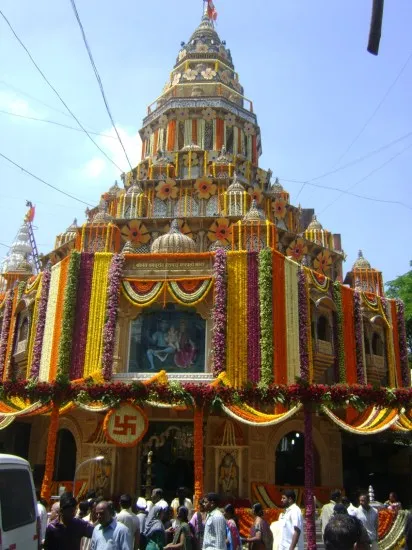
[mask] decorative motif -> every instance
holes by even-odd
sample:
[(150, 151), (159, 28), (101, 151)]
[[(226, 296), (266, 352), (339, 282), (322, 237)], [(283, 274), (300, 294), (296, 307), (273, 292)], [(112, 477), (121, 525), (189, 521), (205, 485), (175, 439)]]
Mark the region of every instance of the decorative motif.
[(158, 124), (160, 128), (166, 128), (168, 124), (169, 121), (167, 115), (164, 115), (164, 114), (160, 116), (158, 120)]
[(228, 85), (230, 84), (231, 80), (231, 72), (227, 69), (220, 72), (220, 77), (222, 81), (223, 82)]
[(279, 220), (284, 219), (287, 211), (287, 204), (285, 200), (281, 197), (279, 197), (274, 200), (273, 200), (271, 204), (272, 206), (272, 211), (275, 218)]
[(316, 289), (322, 292), (328, 292), (329, 288), (330, 279), (324, 275), (320, 273), (316, 272), (312, 270), (308, 270), (310, 274), (311, 280), (311, 281), (314, 285)]
[(244, 125), (244, 131), (246, 135), (254, 135), (255, 133), (255, 128), (253, 124), (249, 122), (246, 122)]
[(202, 77), (207, 80), (212, 80), (215, 76), (216, 78), (216, 71), (215, 71), (211, 68), (207, 68), (201, 72)]
[(157, 184), (156, 188), (156, 197), (162, 200), (166, 200), (170, 198), (175, 199), (177, 198), (178, 191), (175, 180), (169, 178), (165, 181), (161, 181)]
[(286, 251), (286, 255), (291, 257), (296, 261), (300, 261), (307, 252), (307, 247), (305, 241), (300, 237), (298, 237), (290, 244)]
[(201, 199), (208, 199), (212, 196), (216, 194), (217, 186), (209, 179), (204, 177), (204, 178), (197, 179), (194, 185), (194, 189), (196, 190), (198, 198)]
[(258, 185), (254, 185), (253, 187), (249, 187), (248, 192), (252, 200), (256, 201), (256, 204), (261, 204), (261, 203), (263, 199), (263, 195), (262, 191)]
[(225, 116), (225, 123), (228, 128), (229, 126), (229, 128), (234, 126), (236, 122), (236, 117), (235, 115), (231, 113), (227, 113)]
[(216, 111), (209, 107), (208, 107), (202, 110), (202, 118), (207, 121), (211, 121), (216, 118)]
[(146, 139), (150, 139), (151, 135), (152, 135), (153, 131), (151, 127), (152, 126), (148, 126), (144, 129), (143, 133), (143, 137)]
[[(189, 225), (185, 219), (178, 219), (177, 222), (177, 227), (180, 232), (184, 235), (193, 239), (193, 234), (191, 229)], [(171, 227), (170, 224), (166, 224), (164, 227), (165, 234), (169, 232)]]
[(333, 262), (331, 255), (331, 254), (328, 250), (324, 250), (318, 254), (315, 259), (313, 264), (315, 270), (324, 274), (328, 274), (330, 270), (330, 268)]
[(168, 289), (174, 300), (182, 305), (193, 306), (204, 300), (212, 286), (212, 278), (208, 278), (203, 280), (199, 279), (186, 279), (179, 281), (168, 281)]
[(233, 228), (228, 219), (224, 218), (219, 218), (210, 225), (207, 233), (208, 239), (212, 242), (219, 242), (223, 246), (229, 245), (231, 241), (232, 237)]
[(183, 78), (186, 80), (191, 81), (195, 80), (198, 75), (198, 73), (196, 70), (188, 68), (183, 74)]
[(123, 403), (119, 408), (110, 410), (106, 415), (103, 424), (103, 429), (107, 439), (109, 442), (122, 447), (133, 447), (143, 438), (148, 428), (148, 420), (146, 415), (141, 408), (131, 403)]
[(181, 73), (175, 73), (173, 77), (172, 84), (173, 86), (178, 85), (181, 79), (182, 75)]
[(179, 109), (176, 109), (175, 113), (177, 121), (183, 121), (189, 118), (189, 109), (187, 108), (183, 108)]
[(122, 291), (126, 298), (134, 305), (141, 307), (146, 307), (152, 304), (158, 297), (163, 289), (164, 283), (156, 281), (140, 281), (122, 280)]
[(199, 158), (197, 153), (195, 152), (191, 152), (183, 155), (183, 160), (184, 166), (188, 167), (197, 166), (199, 165)]
[(127, 242), (128, 241), (135, 246), (148, 243), (150, 240), (150, 234), (147, 229), (145, 225), (141, 222), (137, 220), (132, 220), (122, 227), (121, 234), (123, 240)]
[(213, 319), (213, 374), (216, 376), (223, 372), (225, 368), (226, 346), (226, 316), (227, 298), (226, 275), (226, 267), (227, 257), (226, 252), (222, 249), (218, 249), (215, 256), (214, 265), (215, 292), (214, 299), (214, 306), (212, 311)]

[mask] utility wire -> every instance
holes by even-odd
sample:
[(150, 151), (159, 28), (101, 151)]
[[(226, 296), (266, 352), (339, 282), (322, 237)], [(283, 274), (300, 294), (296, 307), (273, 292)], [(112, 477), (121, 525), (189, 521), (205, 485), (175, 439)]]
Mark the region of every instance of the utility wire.
[[(40, 118), (23, 115), (0, 109), (0, 113), (12, 116), (30, 120), (42, 122), (59, 126), (64, 128), (73, 130), (78, 132), (82, 132), (84, 130), (67, 125), (58, 122)], [(115, 139), (115, 137), (110, 135), (102, 134), (95, 132), (91, 131), (88, 133), (95, 135), (101, 136), (106, 138)]]
[(121, 172), (123, 171), (106, 153), (93, 139), (89, 133), (67, 105), (58, 92), (50, 82), (35, 61), (27, 48), (23, 43), (16, 33), (11, 24), (7, 18), (0, 9), (0, 14), (3, 18), (9, 27), (11, 31), (19, 43), (23, 48), (26, 52), (32, 62), (45, 81), (48, 85), (53, 91), (67, 110), (75, 120), (80, 127), (85, 133), (92, 142), (109, 161)]
[(41, 178), (35, 175), (18, 164), (0, 152), (0, 156), (27, 174), (51, 188), (63, 194), (72, 199), (89, 206), (93, 207), (94, 206), (70, 194), (47, 182)]
[(12, 247), (1, 242), (0, 243), (1, 247), (2, 246), (10, 249)]
[(76, 7), (75, 0), (70, 0), (76, 19), (78, 23), (89, 58), (98, 83), (103, 100), (108, 114), (119, 141), (129, 165), (131, 170), (133, 169), (125, 148), (118, 131), (115, 123), (107, 100), (102, 81), (97, 68), (89, 45), (86, 37), (85, 32)]

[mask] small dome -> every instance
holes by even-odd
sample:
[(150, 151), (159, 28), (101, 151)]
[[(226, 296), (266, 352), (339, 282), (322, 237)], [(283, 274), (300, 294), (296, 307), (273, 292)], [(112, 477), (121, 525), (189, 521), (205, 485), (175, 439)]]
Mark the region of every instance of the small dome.
[(230, 194), (242, 194), (245, 190), (241, 183), (238, 181), (236, 172), (234, 172), (233, 179), (232, 183), (228, 186), (227, 193)]
[(323, 228), (319, 221), (317, 219), (316, 215), (314, 214), (313, 213), (312, 220), (309, 225), (308, 224), (307, 230), (322, 230)]
[(122, 190), (121, 189), (118, 184), (117, 180), (115, 180), (115, 182), (110, 188), (108, 192), (108, 195), (111, 197), (115, 197), (119, 196)]
[(243, 220), (244, 223), (248, 223), (266, 221), (266, 218), (264, 212), (259, 208), (258, 208), (256, 200), (254, 199), (249, 210), (244, 217)]
[(93, 216), (92, 223), (108, 223), (112, 221), (113, 217), (109, 214), (107, 212), (107, 204), (105, 200), (102, 200), (99, 205), (97, 213)]
[(228, 157), (227, 156), (226, 148), (227, 147), (223, 146), (220, 153), (215, 162), (215, 164), (219, 164), (226, 165), (230, 162)]
[(358, 258), (354, 263), (352, 268), (353, 270), (360, 269), (371, 269), (371, 265), (363, 256), (362, 250), (359, 250), (358, 254)]
[(137, 180), (134, 179), (128, 189), (126, 193), (127, 196), (138, 196), (143, 194), (144, 193), (142, 188), (140, 184)]
[(286, 199), (284, 200), (288, 200), (289, 196), (288, 192), (284, 190), (283, 186), (280, 183), (278, 178), (276, 176), (275, 182), (269, 188), (266, 192), (266, 196), (267, 196), (274, 199), (280, 197), (282, 197)]
[(123, 247), (122, 252), (122, 254), (132, 254), (137, 252), (138, 251), (138, 247), (134, 246), (132, 242), (129, 240), (128, 240)]
[(77, 222), (77, 218), (74, 218), (74, 219), (71, 225), (66, 229), (65, 233), (76, 233), (78, 228)]
[(157, 237), (153, 242), (151, 246), (151, 253), (191, 253), (196, 252), (196, 245), (192, 238), (185, 235), (180, 231), (177, 220), (173, 220), (169, 231), (167, 234)]

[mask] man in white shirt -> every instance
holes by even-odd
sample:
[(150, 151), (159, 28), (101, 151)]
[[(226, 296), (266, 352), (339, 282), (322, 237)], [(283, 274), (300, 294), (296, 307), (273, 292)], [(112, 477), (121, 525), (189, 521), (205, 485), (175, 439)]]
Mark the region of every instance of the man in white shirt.
[(131, 511), (132, 499), (129, 494), (123, 494), (120, 498), (120, 504), (121, 510), (116, 517), (117, 521), (123, 524), (128, 528), (134, 544), (134, 549), (137, 550), (139, 546), (140, 538), (140, 522), (137, 516)]
[(205, 508), (208, 513), (204, 528), (203, 545), (203, 550), (227, 550), (226, 539), (226, 521), (222, 513), (218, 508), (219, 500), (219, 496), (215, 493), (208, 493), (204, 499), (204, 504)]
[(325, 528), (327, 524), (331, 518), (333, 514), (335, 505), (341, 502), (342, 495), (340, 490), (336, 490), (330, 493), (330, 502), (324, 505), (322, 508), (320, 519), (321, 521), (322, 537), (324, 534)]
[(43, 543), (45, 536), (47, 526), (47, 522), (48, 518), (47, 511), (45, 507), (42, 503), (40, 499), (40, 492), (36, 492), (37, 500), (37, 510), (40, 522), (40, 532), (41, 542)]
[(301, 510), (296, 504), (296, 496), (294, 490), (284, 490), (281, 499), (281, 505), (285, 510), (281, 515), (279, 519), (281, 534), (279, 546), (279, 550), (292, 550), (296, 548), (299, 550), (304, 550), (303, 522)]
[(356, 516), (363, 524), (367, 532), (370, 542), (371, 546), (371, 550), (378, 550), (378, 514), (377, 510), (370, 506), (370, 502), (368, 494), (361, 494), (359, 497), (359, 501), (360, 505), (357, 510)]

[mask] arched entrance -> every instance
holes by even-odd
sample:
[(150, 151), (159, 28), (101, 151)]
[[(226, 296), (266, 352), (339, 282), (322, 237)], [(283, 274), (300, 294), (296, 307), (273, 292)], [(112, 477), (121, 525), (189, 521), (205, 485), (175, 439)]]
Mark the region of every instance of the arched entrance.
[[(286, 434), (280, 441), (277, 447), (276, 452), (275, 481), (276, 485), (304, 486), (304, 433), (295, 431)], [(315, 486), (320, 486), (321, 482), (319, 453), (314, 445), (314, 468)]]
[(75, 439), (70, 430), (62, 428), (58, 431), (57, 440), (55, 460), (54, 481), (71, 481), (74, 477), (76, 465), (76, 444)]

